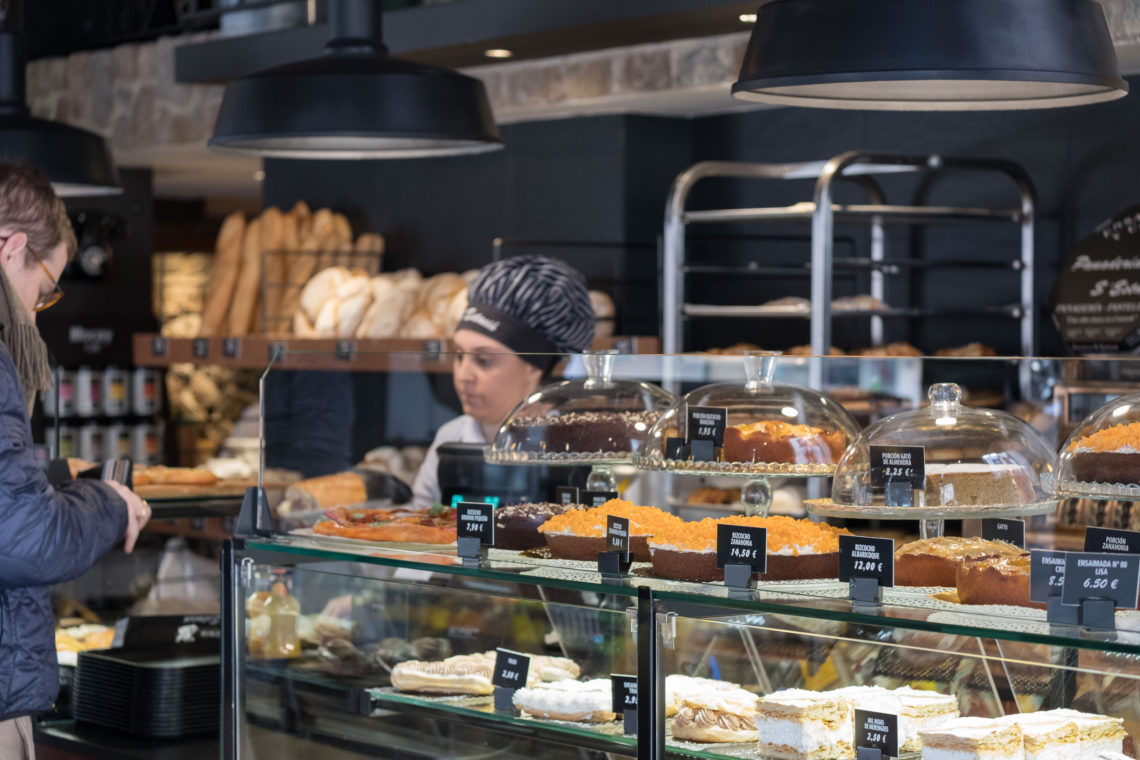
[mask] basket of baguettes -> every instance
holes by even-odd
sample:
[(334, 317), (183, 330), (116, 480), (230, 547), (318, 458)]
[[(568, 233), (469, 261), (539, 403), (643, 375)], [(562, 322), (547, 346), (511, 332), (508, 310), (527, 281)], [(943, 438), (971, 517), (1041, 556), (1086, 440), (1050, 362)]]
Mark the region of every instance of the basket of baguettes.
[[(306, 338), (392, 338), (429, 339), (450, 337), (467, 304), (467, 287), (478, 271), (444, 272), (427, 278), (414, 268), (380, 273), (385, 244), (381, 234), (368, 232), (355, 236), (347, 217), (324, 207), (313, 212), (302, 200), (286, 213), (273, 206), (248, 221), (241, 211), (227, 216), (218, 234), (214, 268), (206, 291), (199, 335), (243, 336), (254, 333), (291, 334)], [(599, 338), (613, 333), (614, 304), (607, 294), (591, 290)]]

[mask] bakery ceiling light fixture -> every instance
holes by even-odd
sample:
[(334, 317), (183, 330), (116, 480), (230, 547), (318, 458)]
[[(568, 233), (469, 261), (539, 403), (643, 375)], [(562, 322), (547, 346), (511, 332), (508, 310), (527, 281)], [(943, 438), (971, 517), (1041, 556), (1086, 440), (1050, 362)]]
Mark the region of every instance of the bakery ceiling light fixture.
[(738, 81), (732, 87), (734, 97), (781, 105), (844, 109), (931, 111), (1008, 110), (1076, 106), (1112, 100), (1128, 94), (1128, 83), (1123, 80), (1100, 4), (1093, 0), (775, 0), (760, 6)]
[(321, 56), (268, 69), (227, 83), (210, 146), (222, 150), (272, 157), (312, 159), (411, 158), (481, 153), (503, 147), (482, 82), (451, 70), (390, 57), (381, 40), (380, 0), (330, 0), (328, 7), (330, 37)]
[(25, 75), (26, 56), (23, 39), (23, 16), (20, 0), (0, 0), (0, 159), (21, 161), (34, 165), (46, 173), (59, 196), (89, 196), (118, 194), (122, 192), (117, 172), (105, 140), (95, 133), (32, 116), (26, 102)]
[(501, 48), (492, 48), (484, 51), (484, 55), (489, 58), (498, 59), (508, 59), (514, 56), (512, 50)]

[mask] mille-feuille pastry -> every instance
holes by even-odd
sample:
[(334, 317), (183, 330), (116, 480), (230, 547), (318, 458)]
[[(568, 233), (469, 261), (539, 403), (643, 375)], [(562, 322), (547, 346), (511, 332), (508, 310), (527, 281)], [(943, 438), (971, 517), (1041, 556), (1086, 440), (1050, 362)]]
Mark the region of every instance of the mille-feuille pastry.
[(672, 733), (673, 738), (688, 741), (714, 743), (736, 743), (757, 741), (758, 737), (756, 722), (756, 707), (757, 697), (754, 693), (738, 687), (726, 688), (703, 688), (689, 693), (680, 700), (673, 722)]
[(1016, 724), (992, 719), (967, 717), (954, 719), (937, 728), (920, 732), (919, 738), (922, 743), (922, 760), (1022, 760), (1024, 756), (1024, 744), (1022, 732)]
[(957, 699), (953, 696), (932, 691), (922, 691), (907, 687), (891, 690), (875, 686), (854, 686), (833, 690), (827, 693), (849, 699), (855, 709), (892, 713), (898, 716), (899, 748), (905, 752), (917, 752), (922, 748), (918, 736), (920, 731), (936, 728), (959, 716)]
[(831, 760), (854, 757), (853, 706), (851, 700), (829, 692), (816, 692), (798, 689), (788, 689), (760, 698), (757, 703), (757, 723), (759, 756), (776, 760)]
[(666, 676), (665, 687), (665, 700), (666, 716), (670, 717), (676, 714), (681, 704), (687, 697), (711, 690), (724, 690), (737, 688), (736, 684), (720, 680), (682, 675), (681, 673)]
[(1017, 725), (1023, 734), (1024, 760), (1063, 760), (1080, 757), (1080, 732), (1077, 725), (1072, 719), (1047, 713), (1023, 713), (1004, 716), (1000, 721)]

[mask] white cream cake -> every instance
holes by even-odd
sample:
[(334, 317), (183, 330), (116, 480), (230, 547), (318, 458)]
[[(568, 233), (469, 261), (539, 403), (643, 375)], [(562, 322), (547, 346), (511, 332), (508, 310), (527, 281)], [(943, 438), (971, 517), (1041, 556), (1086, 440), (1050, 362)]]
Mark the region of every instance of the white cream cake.
[(718, 742), (735, 743), (756, 741), (758, 737), (756, 722), (757, 695), (739, 687), (727, 688), (704, 689), (681, 698), (672, 726), (672, 736), (676, 739), (700, 742)]
[(687, 697), (698, 696), (711, 690), (722, 690), (739, 688), (736, 684), (720, 680), (676, 674), (666, 676), (665, 690), (666, 716), (673, 716), (677, 711), (682, 701)]
[(958, 705), (955, 696), (904, 687), (891, 690), (875, 686), (857, 686), (838, 689), (831, 692), (851, 700), (854, 708), (898, 715), (900, 751), (917, 752), (921, 747), (919, 731), (935, 728), (958, 716)]
[(1080, 757), (1080, 732), (1075, 722), (1071, 719), (1056, 716), (1048, 713), (1011, 714), (997, 720), (1002, 723), (1017, 725), (1022, 732), (1023, 738), (1025, 760), (1067, 760)]
[(936, 728), (920, 732), (919, 737), (922, 743), (922, 760), (1022, 760), (1024, 756), (1024, 744), (1020, 728), (1014, 723), (984, 718), (955, 718)]
[(612, 710), (612, 687), (609, 679), (594, 679), (588, 681), (564, 680), (546, 683), (540, 683), (517, 690), (513, 696), (513, 704), (527, 715), (547, 719), (580, 722), (612, 722), (616, 717)]
[(1074, 721), (1080, 733), (1080, 758), (1094, 758), (1098, 753), (1109, 752), (1121, 753), (1123, 749), (1123, 742), (1127, 734), (1124, 728), (1122, 719), (1108, 716), (1081, 712), (1069, 709), (1058, 709), (1034, 714), (1044, 719), (1048, 716)]
[(757, 703), (757, 726), (759, 737), (759, 755), (777, 760), (830, 760), (853, 757), (853, 708), (851, 700), (831, 692), (815, 692), (798, 689), (787, 689), (759, 699)]

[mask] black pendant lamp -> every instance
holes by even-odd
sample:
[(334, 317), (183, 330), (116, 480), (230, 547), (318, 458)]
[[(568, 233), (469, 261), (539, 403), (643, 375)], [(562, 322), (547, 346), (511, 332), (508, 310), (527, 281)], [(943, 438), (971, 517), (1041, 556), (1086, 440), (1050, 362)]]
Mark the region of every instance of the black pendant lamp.
[(85, 196), (119, 194), (123, 191), (106, 141), (97, 134), (60, 123), (37, 118), (31, 115), (26, 102), (25, 73), (25, 54), (22, 35), (22, 10), (18, 0), (0, 0), (0, 160), (19, 161), (34, 165), (46, 173), (58, 196)]
[(391, 58), (381, 40), (380, 0), (329, 0), (330, 39), (320, 57), (269, 69), (231, 82), (226, 88), (210, 146), (219, 149), (282, 158), (339, 159), (425, 157), (485, 152), (503, 147), (482, 82), (448, 69)]
[(739, 79), (732, 87), (734, 97), (782, 105), (845, 109), (949, 111), (1033, 109), (1083, 105), (1111, 100), (1127, 94), (1101, 7), (1096, 0), (776, 0), (760, 6)]

